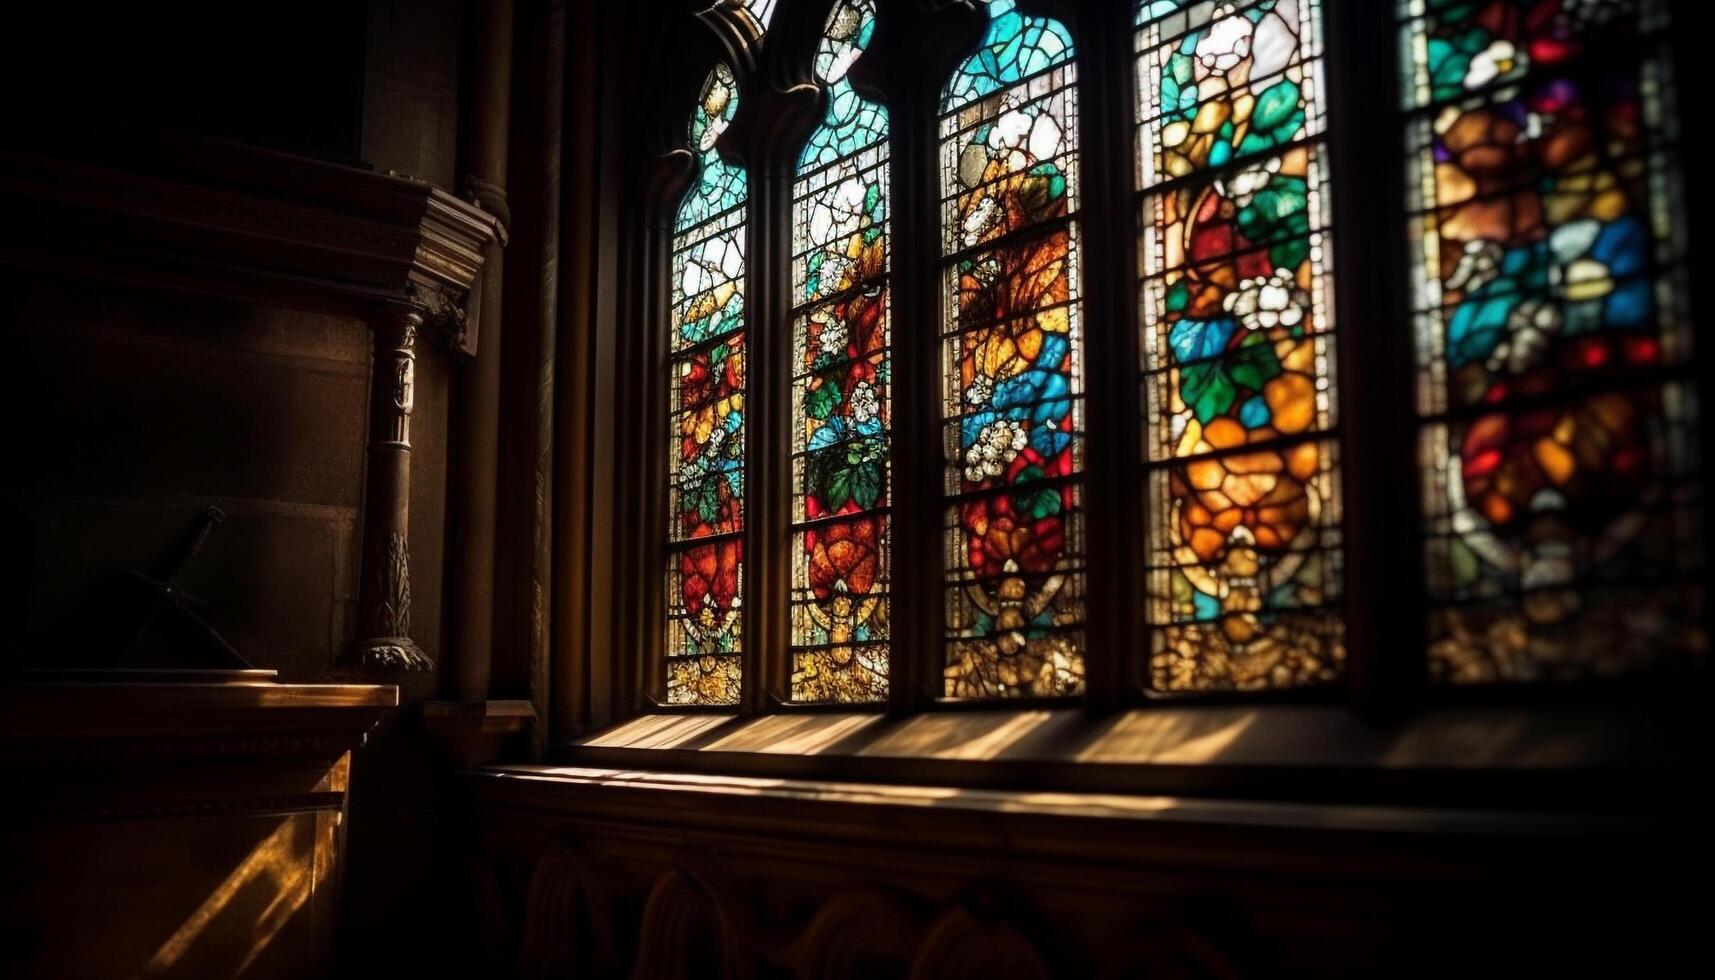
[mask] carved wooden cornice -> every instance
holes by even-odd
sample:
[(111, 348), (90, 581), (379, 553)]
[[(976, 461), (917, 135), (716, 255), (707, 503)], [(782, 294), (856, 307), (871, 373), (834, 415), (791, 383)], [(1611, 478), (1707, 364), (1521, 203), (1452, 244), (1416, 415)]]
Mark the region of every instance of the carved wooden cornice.
[(269, 681), (228, 683), (135, 683), (95, 681), (84, 682), (0, 684), (0, 765), (166, 764), (298, 759), (332, 759), (362, 744), (384, 713), (398, 704), (397, 686), (364, 684), (288, 684)]
[(379, 308), (403, 306), (418, 310), (460, 353), (476, 353), (480, 272), (490, 248), (505, 244), (505, 229), (498, 217), (425, 181), (196, 136), (151, 133), (128, 138), (123, 147), (55, 153), (0, 151), (0, 261), (61, 272), (218, 295), (274, 305), (372, 317)]

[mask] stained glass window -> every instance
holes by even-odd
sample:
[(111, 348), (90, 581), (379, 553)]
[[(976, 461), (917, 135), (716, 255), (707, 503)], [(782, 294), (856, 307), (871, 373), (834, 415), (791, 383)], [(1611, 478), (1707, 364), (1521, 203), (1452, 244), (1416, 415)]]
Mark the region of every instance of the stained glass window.
[(1688, 382), (1690, 347), (1673, 158), (1674, 137), (1663, 4), (1649, 0), (1409, 0), (1402, 4), (1412, 244), (1427, 567), (1431, 605), (1429, 662), (1432, 678), (1457, 684), (1610, 675), (1680, 660), (1702, 649), (1694, 435), (1696, 393)]
[(826, 115), (801, 152), (793, 191), (794, 419), (792, 430), (794, 509), (791, 628), (791, 699), (808, 702), (860, 702), (886, 700), (888, 690), (890, 610), (890, 510), (889, 429), (891, 360), (888, 279), (888, 118), (885, 108), (860, 97), (846, 73), (870, 41), (875, 19), (874, 0), (837, 0), (830, 14), (813, 67), (827, 98)]
[(669, 704), (736, 704), (740, 690), (741, 602), (744, 514), (746, 354), (744, 310), (746, 171), (722, 159), (715, 143), (737, 112), (737, 84), (730, 67), (719, 63), (706, 79), (688, 131), (697, 159), (697, 180), (678, 209), (671, 249), (671, 314), (667, 366), (670, 393), (668, 445), (669, 515), (667, 568), (666, 687)]
[(1058, 21), (1021, 14), (1010, 0), (988, 3), (989, 23), (979, 49), (958, 68), (944, 88), (940, 129), (943, 247), (943, 404), (947, 461), (944, 693), (950, 697), (1054, 696), (1080, 693), (1083, 685), (1084, 553), (1079, 492), (1083, 450), (1077, 206), (1078, 181), (1077, 94), (1072, 38)]
[(1318, 0), (1263, 0), (1234, 4), (1147, 0), (1139, 6), (1136, 50), (1141, 338), (1148, 546), (1147, 589), (1151, 634), (1150, 685), (1161, 691), (1251, 690), (1299, 686), (1332, 680), (1342, 665), (1340, 501), (1336, 446), (1327, 162), (1323, 144), (1321, 13)]

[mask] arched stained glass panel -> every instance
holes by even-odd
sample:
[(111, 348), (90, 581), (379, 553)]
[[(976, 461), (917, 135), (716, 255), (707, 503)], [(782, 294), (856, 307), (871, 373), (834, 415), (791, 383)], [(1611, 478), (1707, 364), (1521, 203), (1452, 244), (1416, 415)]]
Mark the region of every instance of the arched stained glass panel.
[(891, 498), (890, 449), (891, 364), (889, 266), (887, 111), (857, 94), (846, 72), (868, 44), (875, 22), (874, 0), (838, 0), (830, 14), (814, 65), (817, 78), (826, 87), (827, 111), (802, 151), (793, 190), (794, 420), (792, 439), (794, 491), (790, 698), (802, 702), (868, 702), (886, 700), (889, 685)]
[(989, 22), (980, 48), (956, 70), (944, 89), (940, 125), (944, 413), (946, 452), (945, 696), (970, 698), (1071, 695), (1083, 688), (1084, 554), (1080, 492), (1083, 446), (1082, 350), (1077, 227), (1078, 158), (1076, 70), (1071, 37), (1057, 21), (1021, 14), (1010, 0), (988, 3)]
[(1328, 178), (1322, 135), (1320, 4), (1315, 0), (1265, 0), (1225, 4), (1146, 1), (1138, 7), (1137, 76), (1141, 317), (1149, 542), (1148, 613), (1152, 629), (1150, 686), (1165, 691), (1280, 688), (1325, 682), (1337, 676), (1343, 660), (1339, 478), (1336, 453)]
[(669, 514), (667, 561), (666, 691), (669, 704), (736, 704), (740, 690), (742, 628), (741, 591), (743, 556), (745, 447), (745, 311), (744, 307), (746, 172), (722, 158), (715, 144), (737, 111), (737, 82), (728, 66), (719, 63), (706, 80), (688, 130), (697, 159), (698, 179), (677, 211), (671, 253), (671, 314), (667, 369), (670, 395), (668, 444)]
[(1401, 4), (1417, 344), (1426, 555), (1431, 604), (1429, 664), (1433, 679), (1455, 683), (1585, 678), (1682, 662), (1699, 654), (1706, 642), (1700, 605), (1696, 407), (1674, 158), (1676, 143), (1664, 4), (1653, 0), (1406, 0)]

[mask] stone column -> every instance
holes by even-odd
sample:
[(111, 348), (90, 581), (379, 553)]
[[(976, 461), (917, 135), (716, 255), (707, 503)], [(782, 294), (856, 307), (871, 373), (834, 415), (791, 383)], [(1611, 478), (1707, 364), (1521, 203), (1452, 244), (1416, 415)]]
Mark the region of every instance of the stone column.
[(432, 671), (435, 666), (410, 637), (409, 520), (410, 461), (409, 423), (413, 405), (415, 349), (425, 317), (414, 308), (402, 306), (387, 309), (371, 320), (374, 348), (364, 509), (362, 564), (356, 638), (336, 663), (336, 670), (353, 674)]
[[(480, 352), (474, 359), (461, 365), (454, 411), (453, 508), (449, 637), (453, 676), (452, 695), (462, 702), (482, 701), (489, 697), (492, 665), (497, 488), (499, 468), (502, 308), (502, 248), (498, 242), (491, 246), (482, 272)], [(475, 26), (474, 115), (467, 136), (471, 171), (465, 178), (466, 196), (499, 220), (503, 228), (509, 223), (506, 187), (508, 162), (513, 28), (512, 0), (491, 0), (471, 5)]]

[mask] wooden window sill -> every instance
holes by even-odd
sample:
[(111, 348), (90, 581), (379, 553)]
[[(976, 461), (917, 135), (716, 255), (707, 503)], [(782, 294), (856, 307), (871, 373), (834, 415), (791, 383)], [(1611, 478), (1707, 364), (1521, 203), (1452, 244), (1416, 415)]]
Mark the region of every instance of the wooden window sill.
[(1391, 726), (1371, 725), (1337, 705), (1155, 706), (1095, 718), (1073, 708), (928, 713), (900, 719), (871, 714), (787, 714), (745, 719), (723, 714), (648, 714), (556, 747), (548, 760), (571, 767), (770, 779), (827, 780), (973, 789), (1422, 806), (1492, 807), (1639, 813), (1669, 813), (1688, 802), (1693, 772), (1702, 765), (1705, 727), (1689, 704), (1643, 701), (1620, 705), (1480, 705), (1436, 708)]
[(1228, 800), (1172, 796), (973, 789), (905, 784), (769, 778), (591, 767), (539, 765), (491, 766), (472, 773), (486, 801), (554, 806), (554, 800), (578, 807), (593, 794), (604, 794), (629, 807), (654, 798), (659, 806), (705, 813), (739, 800), (795, 804), (1029, 815), (1039, 817), (1148, 823), (1183, 823), (1330, 831), (1425, 832), (1448, 834), (1614, 833), (1667, 827), (1668, 821), (1623, 814), (1549, 813), (1445, 807), (1327, 805), (1265, 800)]

